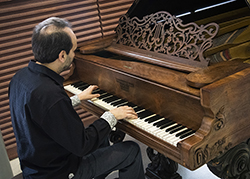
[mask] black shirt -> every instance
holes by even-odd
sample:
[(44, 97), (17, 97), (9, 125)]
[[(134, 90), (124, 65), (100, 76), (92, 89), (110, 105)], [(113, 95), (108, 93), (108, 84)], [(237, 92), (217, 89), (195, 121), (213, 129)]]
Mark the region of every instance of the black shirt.
[(18, 72), (11, 80), (9, 88), (9, 96), (11, 116), (17, 143), (18, 153), (24, 178), (40, 178), (44, 179), (48, 178), (59, 179), (68, 178), (69, 173), (75, 173), (82, 156), (95, 151), (111, 130), (109, 123), (102, 119), (99, 119), (85, 129), (81, 120), (72, 106), (71, 101), (63, 87), (63, 77), (46, 67), (35, 63), (34, 61), (30, 61), (29, 65)]

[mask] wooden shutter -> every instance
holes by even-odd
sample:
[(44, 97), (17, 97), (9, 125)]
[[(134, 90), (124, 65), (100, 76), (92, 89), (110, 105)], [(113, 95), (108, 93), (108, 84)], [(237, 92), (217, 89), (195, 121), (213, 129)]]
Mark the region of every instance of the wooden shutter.
[[(64, 18), (70, 21), (73, 27), (73, 29), (78, 39), (78, 44), (82, 44), (90, 40), (101, 38), (107, 35), (113, 34), (118, 21), (121, 15), (125, 14), (132, 3), (132, 1), (124, 0), (100, 0), (102, 1), (94, 0), (47, 0), (43, 1), (37, 0), (0, 0), (0, 127), (6, 147), (8, 155), (10, 159), (17, 157), (16, 148), (16, 141), (14, 136), (9, 108), (8, 93), (8, 84), (15, 73), (20, 69), (28, 65), (29, 60), (33, 59), (33, 56), (31, 48), (31, 41), (32, 31), (35, 25), (47, 18), (53, 16)], [(78, 107), (76, 110), (82, 119), (87, 121), (96, 117)]]
[(115, 29), (118, 24), (119, 18), (126, 13), (133, 2), (133, 0), (99, 0), (98, 3), (100, 14), (101, 24), (103, 36), (107, 36), (115, 33), (114, 29)]

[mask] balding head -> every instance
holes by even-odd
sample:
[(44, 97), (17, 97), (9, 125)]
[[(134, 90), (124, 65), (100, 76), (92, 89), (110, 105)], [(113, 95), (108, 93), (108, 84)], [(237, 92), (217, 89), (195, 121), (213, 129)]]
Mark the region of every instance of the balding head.
[(38, 24), (34, 29), (33, 31), (32, 42), (32, 49), (36, 60), (41, 63), (50, 63), (54, 61), (58, 58), (58, 54), (63, 50), (68, 54), (71, 49), (73, 45), (71, 39), (71, 38), (68, 33), (65, 32), (65, 28), (71, 28), (71, 26), (68, 21), (65, 20), (60, 18), (55, 17), (51, 17)]

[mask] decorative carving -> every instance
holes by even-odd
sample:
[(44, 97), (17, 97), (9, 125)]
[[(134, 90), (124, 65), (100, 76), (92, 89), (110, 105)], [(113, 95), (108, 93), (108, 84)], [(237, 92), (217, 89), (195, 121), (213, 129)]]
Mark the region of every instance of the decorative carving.
[(195, 156), (194, 154), (195, 160), (195, 164), (196, 166), (200, 166), (204, 164), (205, 163), (207, 163), (210, 158), (210, 156), (215, 156), (220, 155), (224, 153), (230, 149), (232, 145), (229, 142), (226, 146), (226, 139), (224, 138), (219, 140), (210, 147), (209, 148), (209, 144), (206, 145), (204, 149), (200, 148), (198, 148), (195, 152)]
[(117, 35), (118, 35), (117, 42), (119, 44), (125, 45), (146, 50), (161, 53), (168, 54), (173, 56), (182, 57), (186, 59), (203, 63), (208, 63), (210, 59), (204, 59), (203, 55), (203, 51), (207, 49), (212, 46), (212, 38), (217, 34), (219, 27), (216, 23), (212, 23), (205, 25), (199, 26), (195, 23), (182, 24), (182, 20), (174, 16), (167, 12), (161, 11), (154, 14), (144, 16), (142, 20), (141, 20), (136, 17), (130, 18), (124, 15), (120, 19), (119, 24), (116, 29)]
[(216, 121), (214, 125), (215, 132), (216, 131), (217, 131), (221, 129), (225, 126), (225, 119), (224, 106), (223, 106), (216, 115)]
[(214, 159), (207, 164), (209, 168), (214, 174), (220, 178), (235, 179), (246, 179), (250, 178), (250, 161), (249, 163), (250, 155), (250, 148), (249, 141), (245, 143), (242, 143), (231, 149), (228, 152), (221, 156)]
[(147, 149), (147, 154), (151, 162), (147, 167), (145, 176), (150, 179), (181, 179), (182, 177), (176, 172), (178, 168), (178, 164), (172, 160), (159, 153), (157, 153), (155, 154), (153, 149), (149, 147)]

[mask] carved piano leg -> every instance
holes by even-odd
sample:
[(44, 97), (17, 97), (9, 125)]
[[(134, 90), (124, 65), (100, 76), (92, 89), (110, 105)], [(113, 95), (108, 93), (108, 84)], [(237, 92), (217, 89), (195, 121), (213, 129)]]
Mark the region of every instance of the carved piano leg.
[(225, 179), (249, 179), (250, 177), (250, 160), (249, 162), (250, 156), (250, 144), (249, 139), (247, 142), (243, 143), (240, 144), (231, 149), (227, 152), (221, 156), (214, 159), (207, 164), (208, 167), (212, 173), (213, 173), (220, 178)]
[(155, 154), (153, 149), (149, 147), (147, 149), (147, 154), (151, 162), (146, 169), (146, 175), (145, 173), (146, 178), (151, 179), (182, 179), (182, 177), (176, 172), (178, 168), (178, 164), (170, 159), (159, 153)]

